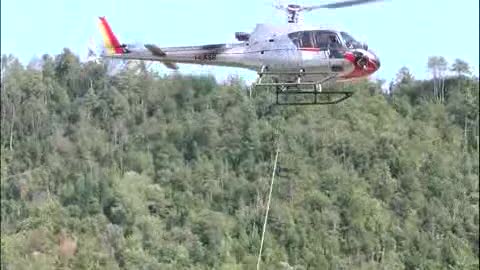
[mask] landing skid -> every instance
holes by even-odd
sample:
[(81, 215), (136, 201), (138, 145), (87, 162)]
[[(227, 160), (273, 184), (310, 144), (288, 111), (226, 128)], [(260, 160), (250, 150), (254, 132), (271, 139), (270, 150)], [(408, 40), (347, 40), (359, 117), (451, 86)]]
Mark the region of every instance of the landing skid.
[[(335, 75), (323, 73), (307, 73), (310, 75), (326, 75), (327, 77), (317, 82), (302, 82), (302, 77), (307, 74), (302, 70), (296, 73), (294, 72), (287, 72), (281, 73), (267, 72), (265, 67), (258, 73), (259, 75), (254, 87), (275, 87), (276, 101), (276, 105), (323, 105), (336, 104), (345, 100), (352, 96), (354, 92), (348, 91), (322, 91), (322, 84), (334, 79), (338, 77)], [(263, 77), (266, 75), (292, 75), (297, 76), (296, 82), (291, 82), (283, 83), (274, 81), (272, 82), (263, 82)], [(288, 101), (289, 96), (298, 99), (292, 102)], [(281, 101), (287, 99), (286, 103)], [(301, 101), (298, 101), (299, 97)]]

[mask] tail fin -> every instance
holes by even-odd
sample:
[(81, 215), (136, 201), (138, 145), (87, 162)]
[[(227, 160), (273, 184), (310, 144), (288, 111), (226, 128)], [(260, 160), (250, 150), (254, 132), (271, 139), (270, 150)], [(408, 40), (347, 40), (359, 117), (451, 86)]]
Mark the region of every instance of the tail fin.
[(114, 34), (109, 25), (105, 17), (99, 17), (100, 21), (99, 26), (104, 42), (105, 49), (111, 54), (121, 54), (126, 53), (126, 51), (125, 46), (121, 45), (117, 38)]

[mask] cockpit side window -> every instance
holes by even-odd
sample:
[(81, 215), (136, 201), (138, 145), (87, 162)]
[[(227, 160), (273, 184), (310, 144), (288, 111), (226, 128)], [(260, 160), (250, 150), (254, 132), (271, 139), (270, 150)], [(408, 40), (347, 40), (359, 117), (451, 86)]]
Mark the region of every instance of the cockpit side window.
[(329, 39), (327, 34), (321, 32), (317, 32), (315, 36), (316, 38), (316, 44), (318, 48), (327, 49), (329, 43)]
[(288, 34), (288, 36), (295, 45), (297, 48), (301, 47), (301, 41), (300, 36), (301, 32), (294, 32), (296, 33), (292, 33)]
[(332, 48), (338, 48), (342, 45), (341, 44), (336, 33), (335, 32), (325, 31), (317, 31), (315, 34), (316, 45), (315, 47), (325, 50)]
[(313, 48), (314, 46), (313, 40), (312, 37), (312, 32), (303, 32), (302, 35), (302, 40), (301, 47), (306, 48)]
[(313, 46), (313, 44), (312, 33), (308, 31), (300, 31), (302, 32), (298, 32), (292, 33), (288, 35), (289, 37), (296, 46), (298, 48), (312, 48)]
[(300, 31), (302, 32), (297, 32), (289, 34), (288, 36), (297, 47), (298, 48), (318, 48), (322, 50), (326, 50), (330, 48), (337, 48), (341, 47), (340, 40), (335, 32), (327, 31)]

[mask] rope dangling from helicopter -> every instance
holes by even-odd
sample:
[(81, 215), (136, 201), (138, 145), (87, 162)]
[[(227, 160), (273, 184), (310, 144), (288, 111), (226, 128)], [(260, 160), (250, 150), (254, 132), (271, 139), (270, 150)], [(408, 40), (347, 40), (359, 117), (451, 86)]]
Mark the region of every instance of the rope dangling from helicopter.
[(268, 216), (270, 205), (272, 193), (274, 181), (275, 179), (275, 175), (277, 167), (278, 158), (280, 150), (280, 145), (281, 144), (277, 143), (277, 147), (275, 157), (274, 163), (271, 180), (269, 193), (268, 195), (267, 206), (265, 214), (263, 227), (261, 240), (259, 253), (258, 256), (257, 265), (256, 269), (259, 270), (260, 268), (261, 257), (262, 253), (264, 240), (266, 229), (268, 218)]

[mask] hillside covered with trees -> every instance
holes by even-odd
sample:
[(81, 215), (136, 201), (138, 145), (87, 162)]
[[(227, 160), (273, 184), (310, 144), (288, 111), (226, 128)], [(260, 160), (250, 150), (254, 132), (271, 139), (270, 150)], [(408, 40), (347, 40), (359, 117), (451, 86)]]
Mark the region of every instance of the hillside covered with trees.
[(244, 83), (237, 77), (220, 84), (211, 76), (160, 75), (139, 65), (110, 74), (106, 65), (82, 62), (66, 48), (60, 55), (48, 55), (24, 68), (14, 56), (1, 56), (1, 269), (255, 269), (276, 145), (281, 149), (262, 259), (262, 269), (479, 269), (479, 80), (468, 73), (468, 64), (460, 60), (449, 66), (442, 57), (431, 57), (426, 64), (433, 73), (433, 80), (417, 80), (403, 67), (387, 93), (383, 93), (378, 82), (367, 81), (340, 86), (356, 91), (352, 98), (333, 106), (294, 107), (275, 106), (272, 93), (256, 91), (250, 96)]

